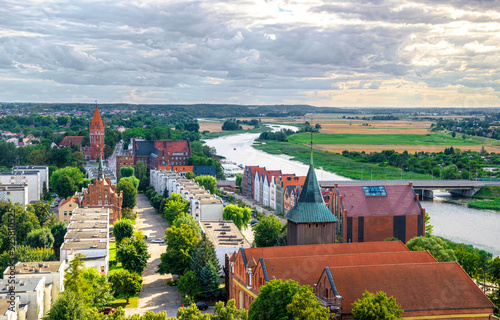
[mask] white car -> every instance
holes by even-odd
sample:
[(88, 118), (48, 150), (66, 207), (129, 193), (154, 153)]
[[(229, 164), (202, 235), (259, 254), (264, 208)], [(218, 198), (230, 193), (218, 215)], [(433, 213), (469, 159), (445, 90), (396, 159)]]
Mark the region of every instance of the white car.
[(151, 243), (164, 243), (164, 239), (158, 238), (151, 240)]

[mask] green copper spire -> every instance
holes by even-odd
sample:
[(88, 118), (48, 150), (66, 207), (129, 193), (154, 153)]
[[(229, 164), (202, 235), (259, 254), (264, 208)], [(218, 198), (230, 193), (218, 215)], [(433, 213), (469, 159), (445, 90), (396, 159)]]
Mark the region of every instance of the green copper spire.
[(104, 177), (103, 171), (103, 167), (102, 156), (101, 154), (99, 161), (98, 174), (98, 178), (100, 179)]

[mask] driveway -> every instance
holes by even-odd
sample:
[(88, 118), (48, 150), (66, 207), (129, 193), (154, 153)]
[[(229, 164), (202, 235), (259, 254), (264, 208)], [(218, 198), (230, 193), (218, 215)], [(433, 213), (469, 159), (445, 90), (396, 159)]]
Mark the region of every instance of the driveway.
[(164, 238), (166, 229), (168, 225), (165, 219), (155, 212), (154, 208), (150, 204), (146, 196), (142, 194), (137, 194), (137, 205), (135, 209), (137, 214), (136, 227), (138, 230), (142, 230), (143, 234), (147, 236), (148, 250), (151, 255), (143, 275), (143, 289), (139, 296), (138, 309), (125, 309), (126, 315), (139, 314), (143, 315), (149, 310), (157, 313), (166, 310), (169, 317), (175, 316), (181, 303), (181, 296), (176, 287), (168, 286), (167, 282), (172, 279), (172, 275), (161, 275), (155, 272), (160, 262), (160, 255), (166, 251), (166, 244), (149, 243), (151, 240), (157, 238)]

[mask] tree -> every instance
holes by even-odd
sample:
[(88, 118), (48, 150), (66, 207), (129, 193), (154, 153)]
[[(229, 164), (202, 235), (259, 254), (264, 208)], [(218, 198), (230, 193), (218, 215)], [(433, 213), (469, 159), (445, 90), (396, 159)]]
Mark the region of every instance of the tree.
[(248, 320), (248, 310), (244, 309), (245, 308), (240, 309), (236, 308), (236, 304), (234, 299), (232, 299), (227, 302), (226, 308), (223, 301), (218, 301), (214, 309), (214, 315), (213, 320)]
[(139, 179), (138, 179), (134, 176), (130, 176), (128, 177), (124, 177), (119, 180), (122, 181), (126, 181), (130, 183), (137, 189), (139, 188), (139, 183), (140, 183)]
[(47, 182), (43, 183), (42, 199), (46, 201), (50, 200), (50, 194), (47, 186)]
[(425, 216), (425, 232), (426, 236), (430, 236), (432, 234), (433, 230), (433, 225), (430, 224), (430, 216), (426, 211)]
[(53, 248), (54, 240), (54, 238), (50, 230), (51, 229), (45, 228), (41, 229), (37, 229), (32, 231), (28, 234), (24, 244), (30, 246), (34, 248)]
[(280, 235), (283, 230), (284, 224), (279, 221), (273, 214), (269, 216), (264, 218), (259, 221), (259, 224), (254, 227), (254, 243), (256, 247), (267, 247), (276, 246), (278, 239)]
[(197, 235), (196, 231), (189, 225), (181, 224), (180, 228), (173, 226), (167, 229), (165, 239), (167, 246), (166, 252), (161, 255), (161, 259), (157, 272), (161, 274), (167, 274), (169, 273), (181, 275), (188, 269), (191, 257), (191, 253), (200, 239)]
[(117, 260), (121, 262), (124, 269), (141, 274), (144, 270), (147, 264), (147, 261), (150, 257), (146, 243), (143, 239), (139, 239), (125, 238), (120, 244), (117, 249), (116, 254)]
[(120, 180), (118, 184), (117, 185), (117, 190), (119, 191), (123, 191), (123, 195), (122, 208), (129, 208), (133, 209), (135, 207), (136, 203), (137, 191), (133, 184), (129, 182)]
[(138, 161), (135, 166), (135, 174), (134, 172), (135, 177), (139, 179), (139, 180), (147, 178), (147, 168), (143, 161)]
[(109, 277), (109, 282), (111, 283), (116, 298), (119, 295), (123, 295), (126, 299), (127, 304), (129, 303), (129, 299), (133, 296), (138, 293), (142, 290), (142, 283), (143, 281), (139, 274), (125, 270), (121, 270), (114, 273)]
[(57, 258), (59, 258), (60, 254), (60, 248), (64, 241), (64, 237), (67, 231), (67, 229), (65, 221), (59, 221), (50, 226), (50, 230), (54, 238), (54, 242), (53, 247)]
[(356, 300), (353, 304), (352, 314), (355, 320), (393, 320), (402, 319), (401, 317), (403, 310), (393, 297), (388, 298), (385, 292), (380, 291), (375, 294), (365, 291), (362, 299)]
[(427, 237), (416, 237), (408, 241), (406, 245), (412, 251), (429, 251), (437, 260), (441, 262), (452, 261), (456, 261), (457, 259), (452, 249), (447, 249), (446, 244), (443, 240), (435, 236), (431, 236)]
[(500, 257), (495, 257), (495, 258), (491, 260), (488, 264), (488, 274), (490, 275), (491, 279), (491, 281), (499, 285), (500, 285)]
[[(15, 230), (11, 230), (15, 233), (16, 239), (16, 243), (23, 243), (29, 233), (34, 230), (40, 228), (40, 224), (37, 217), (34, 213), (29, 211), (25, 211), (20, 205), (14, 205), (15, 215)], [(8, 214), (4, 214), (2, 220), (2, 224), (7, 227), (9, 224), (9, 218), (10, 218)]]
[(220, 269), (218, 259), (213, 244), (207, 237), (205, 233), (201, 239), (191, 253), (191, 257), (189, 265), (190, 270), (194, 271), (199, 278), (202, 271), (206, 266), (210, 264), (216, 267), (216, 270)]
[(219, 280), (218, 265), (214, 265), (211, 263), (207, 263), (202, 269), (199, 275), (199, 280), (201, 289), (199, 294), (201, 298), (209, 299), (218, 295), (219, 291)]
[(250, 320), (279, 319), (313, 319), (328, 320), (330, 315), (329, 309), (323, 307), (314, 295), (312, 288), (308, 286), (300, 286), (295, 280), (288, 280), (284, 282), (280, 279), (275, 279), (260, 287), (260, 293), (257, 298), (250, 306), (248, 315)]
[(128, 167), (124, 167), (120, 168), (120, 177), (122, 178), (126, 177), (130, 177), (134, 175), (134, 168), (132, 167), (126, 166)]
[(99, 318), (96, 308), (90, 307), (76, 292), (70, 291), (66, 291), (61, 293), (48, 313), (43, 319), (46, 320), (93, 320)]
[(242, 177), (243, 177), (241, 173), (237, 173), (239, 174), (236, 174), (236, 178), (235, 183), (237, 187), (238, 187), (240, 192), (242, 192)]
[(74, 194), (78, 190), (77, 187), (83, 180), (84, 176), (80, 169), (76, 167), (65, 167), (55, 171), (50, 178), (50, 184), (57, 194), (62, 197), (66, 198)]
[(113, 235), (117, 244), (121, 243), (121, 241), (125, 238), (132, 238), (134, 229), (132, 221), (127, 219), (120, 219), (115, 222), (113, 226)]
[(481, 259), (478, 253), (474, 251), (467, 250), (463, 244), (460, 244), (453, 250), (458, 262), (470, 277), (476, 277), (477, 273), (480, 271), (479, 267), (481, 263)]
[(226, 220), (232, 220), (235, 224), (241, 231), (242, 228), (246, 229), (251, 218), (251, 210), (247, 207), (243, 208), (236, 205), (228, 205), (224, 208), (223, 213), (223, 219)]
[(179, 291), (183, 296), (186, 295), (188, 296), (190, 300), (194, 300), (195, 297), (199, 294), (200, 290), (200, 284), (198, 276), (196, 273), (190, 270), (180, 277), (177, 283), (177, 287)]
[(57, 260), (55, 255), (53, 249), (43, 248), (33, 248), (29, 246), (20, 245), (14, 248), (14, 256), (12, 259), (10, 251), (5, 251), (0, 254), (0, 269), (4, 270), (10, 265), (12, 265), (20, 261), (23, 262), (53, 261)]
[(200, 175), (195, 178), (195, 182), (202, 186), (212, 194), (215, 194), (217, 182), (215, 178), (211, 176), (207, 175)]
[(195, 179), (196, 177), (194, 173), (190, 171), (186, 172), (185, 178), (188, 179)]
[(198, 222), (189, 214), (187, 213), (181, 212), (176, 218), (173, 222), (172, 226), (180, 227), (181, 223), (182, 224), (190, 225), (193, 229), (195, 229), (198, 236), (199, 237), (201, 237), (201, 229)]
[(106, 275), (101, 275), (97, 269), (92, 267), (85, 267), (82, 275), (85, 282), (82, 284), (88, 286), (88, 288), (90, 299), (90, 304), (100, 310), (107, 306), (114, 300), (111, 285), (108, 281)]
[(41, 226), (43, 226), (45, 223), (50, 217), (52, 215), (50, 211), (50, 206), (48, 203), (44, 203), (40, 201), (34, 203), (27, 206), (26, 210), (27, 210), (34, 213), (37, 217)]
[(188, 214), (189, 208), (189, 202), (177, 193), (172, 193), (171, 197), (166, 199), (163, 214), (169, 224), (172, 224), (179, 214), (183, 212)]

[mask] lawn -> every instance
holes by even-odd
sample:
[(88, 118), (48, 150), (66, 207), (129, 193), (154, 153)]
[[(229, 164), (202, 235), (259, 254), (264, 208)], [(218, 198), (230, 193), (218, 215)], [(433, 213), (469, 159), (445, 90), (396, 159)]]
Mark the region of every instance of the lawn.
[(129, 304), (126, 303), (126, 299), (122, 297), (123, 298), (118, 298), (111, 303), (110, 306), (114, 308), (117, 308), (121, 306), (123, 308), (137, 308), (138, 306), (138, 295), (135, 296), (130, 298), (129, 300)]
[[(119, 297), (113, 301), (110, 305), (111, 306), (115, 308), (119, 307), (120, 306), (124, 308), (137, 308), (138, 302), (138, 295), (134, 296), (129, 299), (129, 304), (126, 303), (126, 299), (122, 297)], [(114, 242), (110, 242), (109, 245), (109, 261), (115, 261), (116, 259), (116, 243)], [(118, 271), (123, 270), (122, 263), (118, 263), (114, 266), (110, 266), (109, 271), (109, 276)]]
[[(115, 261), (116, 259), (116, 243), (114, 242), (110, 242), (109, 245), (109, 261)], [(114, 266), (110, 266), (109, 269), (109, 276), (118, 271), (123, 270), (122, 264), (119, 262)]]
[[(408, 134), (313, 134), (313, 140), (314, 144), (337, 144), (350, 145), (354, 144), (373, 145), (479, 145), (480, 143), (475, 141), (465, 140), (461, 138), (454, 138), (442, 135), (432, 134), (428, 135)], [(308, 132), (303, 134), (295, 134), (288, 137), (288, 141), (294, 143), (309, 144), (311, 140), (311, 136)]]

